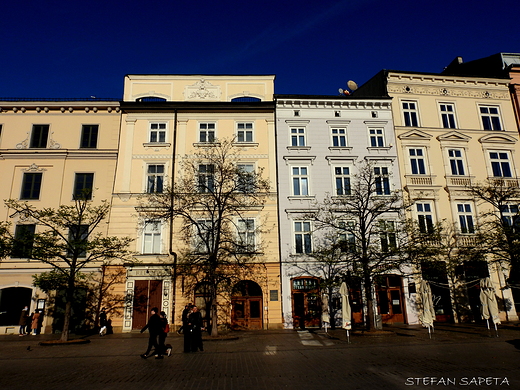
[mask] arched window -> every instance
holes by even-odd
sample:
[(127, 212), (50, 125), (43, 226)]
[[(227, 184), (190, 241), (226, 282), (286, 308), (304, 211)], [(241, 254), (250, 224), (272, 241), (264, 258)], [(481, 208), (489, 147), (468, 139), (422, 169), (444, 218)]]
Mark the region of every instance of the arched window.
[(247, 96), (243, 96), (245, 97), (240, 97), (232, 99), (231, 102), (260, 102), (261, 100), (261, 99), (253, 97)]
[(165, 98), (161, 98), (152, 96), (147, 96), (149, 97), (144, 97), (136, 99), (137, 102), (165, 102), (166, 100)]

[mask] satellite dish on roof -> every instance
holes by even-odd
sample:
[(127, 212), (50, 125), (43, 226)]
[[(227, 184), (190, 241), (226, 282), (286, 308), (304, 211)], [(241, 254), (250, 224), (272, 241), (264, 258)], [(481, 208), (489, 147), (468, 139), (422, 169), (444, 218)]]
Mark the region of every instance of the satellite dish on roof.
[(347, 83), (348, 88), (353, 91), (357, 90), (358, 88), (358, 84), (351, 80), (350, 79)]

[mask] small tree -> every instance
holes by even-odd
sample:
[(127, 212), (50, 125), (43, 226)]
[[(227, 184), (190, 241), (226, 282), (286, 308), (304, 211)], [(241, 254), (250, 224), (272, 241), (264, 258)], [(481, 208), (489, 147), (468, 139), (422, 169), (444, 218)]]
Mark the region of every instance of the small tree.
[(12, 247), (12, 237), (10, 233), (10, 224), (7, 222), (0, 222), (0, 259), (2, 259), (6, 257), (11, 253)]
[(389, 176), (379, 168), (368, 162), (364, 162), (357, 165), (357, 174), (355, 174), (345, 195), (339, 196), (333, 196), (327, 195), (323, 201), (314, 203), (311, 211), (304, 213), (303, 218), (313, 221), (316, 231), (324, 230), (331, 231), (344, 236), (346, 241), (351, 243), (351, 247), (346, 256), (352, 276), (360, 277), (365, 293), (367, 314), (366, 323), (367, 331), (375, 330), (374, 282), (376, 277), (389, 272), (399, 270), (405, 261), (400, 255), (401, 245), (405, 243), (404, 236), (401, 227), (404, 209), (404, 205), (400, 192), (390, 190)]
[(183, 241), (184, 247), (179, 251), (178, 262), (178, 269), (204, 286), (209, 301), (211, 320), (211, 336), (217, 336), (217, 297), (223, 293), (229, 294), (231, 289), (240, 276), (254, 266), (255, 260), (260, 253), (261, 243), (257, 241), (264, 222), (259, 219), (253, 219), (262, 209), (269, 195), (270, 187), (269, 182), (262, 177), (262, 170), (252, 171), (249, 166), (241, 163), (240, 155), (231, 140), (220, 140), (206, 146), (198, 147), (194, 155), (185, 156), (181, 161), (178, 175), (173, 184), (162, 192), (149, 194), (142, 199), (142, 213), (146, 219), (162, 219), (177, 227), (177, 237)]
[(15, 211), (12, 217), (16, 215), (36, 225), (37, 229), (35, 233), (21, 238), (15, 238), (13, 248), (20, 246), (30, 250), (24, 250), (25, 256), (30, 260), (36, 260), (47, 264), (66, 278), (66, 302), (63, 328), (61, 334), (61, 341), (68, 341), (71, 312), (78, 275), (86, 265), (100, 265), (117, 259), (123, 261), (131, 256), (128, 246), (132, 240), (126, 236), (122, 238), (104, 235), (99, 231), (103, 222), (108, 216), (110, 209), (110, 204), (106, 200), (96, 206), (87, 200), (88, 196), (76, 198), (73, 205), (62, 205), (57, 208), (48, 208), (38, 209), (26, 202), (22, 202), (10, 199), (5, 202), (7, 206)]

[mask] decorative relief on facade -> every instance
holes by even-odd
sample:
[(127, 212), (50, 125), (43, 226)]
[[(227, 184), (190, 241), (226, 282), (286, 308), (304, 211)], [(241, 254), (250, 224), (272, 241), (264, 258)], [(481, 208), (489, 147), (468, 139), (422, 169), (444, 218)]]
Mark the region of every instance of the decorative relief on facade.
[[(52, 131), (49, 135), (48, 146), (47, 150), (48, 149), (60, 149), (61, 145), (55, 141), (52, 137), (53, 132)], [(30, 136), (28, 131), (27, 133), (27, 137), (21, 142), (16, 145), (16, 149), (28, 149), (29, 147), (29, 138)]]
[(212, 85), (209, 81), (207, 81), (203, 78), (202, 78), (194, 84), (190, 86), (186, 86), (184, 92), (186, 99), (196, 100), (219, 99), (221, 95), (221, 91), (219, 86)]
[(155, 155), (133, 155), (132, 158), (135, 159), (170, 159), (172, 158), (171, 154), (157, 154)]
[(21, 142), (16, 145), (16, 149), (27, 149), (29, 144), (29, 132), (27, 132), (27, 137)]
[(422, 95), (445, 96), (455, 97), (476, 98), (478, 99), (483, 98), (489, 98), (501, 100), (508, 100), (509, 96), (506, 90), (497, 91), (483, 90), (481, 88), (475, 89), (470, 89), (472, 86), (466, 86), (466, 88), (453, 88), (448, 89), (444, 87), (440, 88), (436, 86), (417, 86), (413, 87), (406, 85), (395, 84), (391, 85), (389, 84), (387, 88), (389, 93), (403, 94), (404, 93), (409, 94)]
[(32, 165), (27, 168), (21, 170), (28, 172), (37, 172), (46, 171), (46, 169), (45, 168), (41, 168), (37, 165), (33, 163)]

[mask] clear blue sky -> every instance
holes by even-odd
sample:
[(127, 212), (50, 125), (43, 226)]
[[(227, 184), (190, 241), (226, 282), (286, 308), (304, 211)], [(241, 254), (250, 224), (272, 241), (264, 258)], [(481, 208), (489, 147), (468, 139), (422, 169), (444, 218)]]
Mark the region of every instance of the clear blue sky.
[(501, 52), (520, 53), (520, 0), (440, 0), (436, 1), (328, 0), (313, 1), (277, 0), (252, 1), (206, 0), (195, 1), (161, 0), (135, 1), (93, 0), (87, 1), (28, 0), (24, 1), (4, 1), (0, 8), (0, 97), (62, 98), (91, 96), (121, 98), (125, 74), (276, 74), (275, 92), (281, 94), (336, 94), (350, 78), (360, 85), (382, 69), (439, 72), (457, 55), (468, 61)]

